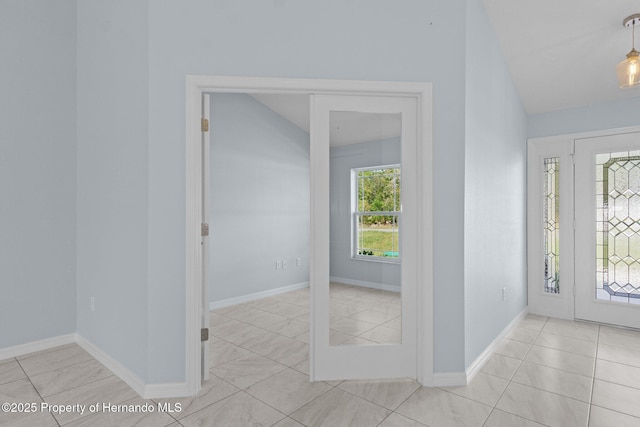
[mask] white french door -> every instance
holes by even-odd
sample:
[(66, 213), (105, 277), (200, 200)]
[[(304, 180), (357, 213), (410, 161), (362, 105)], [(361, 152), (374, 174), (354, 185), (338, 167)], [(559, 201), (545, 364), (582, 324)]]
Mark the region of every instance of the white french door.
[[(418, 238), (417, 101), (414, 97), (328, 95), (312, 95), (311, 100), (311, 253), (311, 358), (310, 375), (311, 381), (349, 379), (417, 377), (417, 304)], [(388, 251), (378, 256), (336, 243), (331, 237), (341, 233), (336, 227), (345, 227), (344, 233), (377, 233), (382, 237), (393, 237), (393, 232), (386, 232), (384, 224), (376, 223), (375, 227), (353, 230), (358, 226), (352, 219), (352, 207), (346, 199), (338, 197), (335, 192), (355, 191), (348, 172), (336, 177), (331, 174), (336, 168), (331, 153), (337, 148), (350, 151), (340, 159), (362, 159), (355, 167), (366, 168), (399, 163), (385, 160), (387, 155), (398, 157), (401, 170), (401, 220), (398, 252)], [(377, 281), (385, 290), (397, 286), (399, 292), (387, 292), (382, 294), (386, 299), (374, 308), (360, 311), (361, 316), (351, 315), (350, 309), (357, 311), (359, 302), (371, 303), (380, 294), (358, 285), (370, 286)], [(330, 283), (334, 274), (330, 264), (343, 264), (367, 278), (346, 283)], [(374, 319), (389, 319), (399, 330), (394, 337), (393, 327), (381, 326), (374, 332)], [(353, 238), (339, 240), (352, 243)], [(354, 334), (351, 338), (344, 339), (348, 333)]]
[(575, 279), (576, 283), (575, 304), (575, 318), (635, 328), (640, 328), (640, 132), (575, 139)]

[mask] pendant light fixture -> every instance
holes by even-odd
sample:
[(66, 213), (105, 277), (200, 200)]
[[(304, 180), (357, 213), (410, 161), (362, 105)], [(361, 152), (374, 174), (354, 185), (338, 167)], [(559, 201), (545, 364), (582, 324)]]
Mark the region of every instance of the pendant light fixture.
[(640, 86), (640, 53), (635, 50), (635, 26), (640, 24), (640, 14), (635, 14), (626, 18), (623, 22), (624, 27), (632, 27), (632, 50), (626, 55), (626, 59), (618, 64), (617, 69), (617, 75), (620, 88), (624, 88)]

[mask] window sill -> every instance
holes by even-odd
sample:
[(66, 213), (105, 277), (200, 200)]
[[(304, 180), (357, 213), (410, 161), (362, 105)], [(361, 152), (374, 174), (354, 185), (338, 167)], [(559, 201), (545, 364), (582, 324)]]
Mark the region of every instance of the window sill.
[(401, 259), (399, 258), (379, 257), (375, 256), (363, 255), (352, 255), (351, 259), (353, 260), (371, 262), (389, 264), (394, 264), (398, 265), (401, 263)]

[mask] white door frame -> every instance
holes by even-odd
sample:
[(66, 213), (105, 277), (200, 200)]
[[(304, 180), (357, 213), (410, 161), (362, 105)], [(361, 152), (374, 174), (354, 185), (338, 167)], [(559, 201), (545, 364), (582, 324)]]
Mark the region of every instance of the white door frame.
[[(203, 273), (201, 236), (202, 210), (202, 180), (203, 168), (201, 142), (201, 126), (202, 96), (206, 93), (263, 93), (369, 95), (392, 96), (411, 96), (417, 98), (418, 112), (418, 216), (419, 220), (418, 235), (418, 250), (419, 268), (417, 273), (418, 293), (417, 339), (418, 381), (425, 385), (433, 385), (433, 238), (432, 178), (433, 165), (432, 152), (432, 84), (424, 82), (389, 82), (244, 77), (188, 75), (186, 79), (186, 278), (186, 388), (189, 394), (194, 395), (201, 389), (201, 357), (200, 326), (203, 313), (202, 294)], [(311, 188), (314, 188), (314, 171), (311, 171)]]
[[(528, 191), (527, 215), (528, 241), (528, 297), (529, 313), (559, 318), (575, 320), (575, 275), (574, 248), (575, 235), (574, 230), (574, 167), (573, 156), (575, 144), (579, 144), (581, 139), (622, 134), (640, 131), (640, 126), (629, 127), (528, 139)], [(561, 294), (545, 294), (542, 290), (542, 276), (541, 272), (542, 260), (542, 193), (541, 182), (542, 160), (548, 157), (560, 157), (560, 198), (561, 220), (560, 252)]]

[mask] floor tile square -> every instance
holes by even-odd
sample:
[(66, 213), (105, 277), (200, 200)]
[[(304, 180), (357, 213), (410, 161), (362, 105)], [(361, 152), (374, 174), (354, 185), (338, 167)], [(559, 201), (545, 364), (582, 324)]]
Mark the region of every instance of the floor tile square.
[(597, 342), (598, 338), (598, 325), (581, 322), (558, 319), (550, 318), (541, 332), (557, 335), (594, 342)]
[(498, 409), (493, 409), (493, 410), (483, 427), (546, 427), (543, 425), (535, 422), (518, 416), (513, 414), (508, 413)]
[(248, 426), (259, 427), (269, 427), (281, 420), (286, 416), (244, 392), (239, 392), (235, 394), (192, 414), (187, 417), (180, 420), (181, 424), (186, 427), (244, 427)]
[(387, 417), (382, 423), (380, 423), (378, 427), (426, 427), (425, 425), (416, 421), (403, 416), (399, 414), (394, 412)]
[(338, 386), (339, 389), (343, 390), (383, 407), (391, 410), (395, 409), (420, 387), (420, 384), (411, 380), (350, 380), (341, 382)]
[(238, 388), (219, 378), (212, 374), (209, 380), (204, 382), (199, 393), (195, 396), (181, 398), (161, 399), (153, 399), (158, 403), (170, 403), (174, 408), (176, 404), (180, 404), (181, 410), (178, 414), (173, 415), (175, 418), (180, 419), (192, 414), (235, 393), (239, 392)]
[(588, 417), (589, 404), (542, 390), (511, 382), (496, 406), (496, 408), (551, 427), (582, 426), (586, 425)]
[(559, 335), (556, 335), (543, 332), (539, 335), (534, 344), (540, 346), (577, 354), (590, 357), (596, 357), (597, 342), (581, 340)]
[(591, 395), (592, 378), (545, 366), (527, 362), (523, 362), (513, 377), (512, 381), (568, 397), (585, 402), (589, 403)]
[(301, 408), (292, 414), (291, 417), (306, 426), (311, 427), (368, 427), (377, 425), (391, 412), (383, 408), (351, 394), (334, 388)]
[(214, 367), (250, 354), (250, 351), (220, 339), (221, 340), (213, 341), (210, 345), (209, 357), (210, 359), (210, 367)]
[(485, 374), (480, 371), (467, 386), (447, 387), (443, 387), (443, 389), (455, 394), (493, 407), (508, 385), (509, 381), (495, 376)]
[(283, 413), (290, 414), (332, 388), (328, 384), (321, 382), (317, 382), (311, 383), (308, 376), (292, 369), (287, 369), (251, 386), (245, 390), (247, 393), (257, 398)]
[(589, 423), (588, 427), (635, 427), (640, 426), (640, 418), (633, 417), (629, 415), (592, 405), (591, 407)]
[(540, 332), (536, 330), (523, 327), (517, 326), (508, 333), (505, 338), (530, 344), (534, 342)]
[(612, 346), (604, 344), (600, 344), (598, 347), (598, 351), (597, 358), (631, 366), (640, 367), (640, 352), (632, 349), (622, 347)]
[(68, 390), (112, 376), (114, 375), (110, 370), (100, 363), (93, 359), (91, 359), (85, 362), (79, 363), (69, 366), (61, 367), (57, 369), (36, 375), (30, 376), (31, 381), (42, 397), (48, 396)]
[(27, 377), (18, 362), (14, 359), (10, 359), (4, 363), (0, 364), (0, 385), (12, 382)]
[(431, 388), (420, 388), (395, 411), (400, 414), (429, 426), (448, 427), (466, 426), (473, 427), (478, 427), (482, 426), (489, 415), (492, 409), (491, 407), (457, 395), (439, 389)]
[(637, 403), (640, 402), (640, 389), (625, 386), (596, 379), (594, 380), (592, 404), (598, 406), (618, 412), (640, 418), (640, 405)]
[(75, 365), (75, 364), (88, 361), (92, 359), (91, 355), (79, 346), (75, 345), (73, 346), (66, 346), (60, 349), (39, 354), (39, 355), (22, 359), (19, 359), (22, 367), (28, 376), (33, 376), (47, 372), (56, 370), (63, 367)]
[[(116, 404), (138, 397), (136, 393), (124, 382), (113, 375), (104, 379), (77, 387), (73, 389), (45, 397), (45, 402), (54, 405), (65, 405), (70, 403), (87, 405), (107, 403)], [(58, 422), (62, 425), (92, 414), (89, 413), (81, 414), (77, 412), (66, 412), (54, 415)]]
[(156, 404), (150, 400), (145, 400), (139, 397), (135, 398), (121, 403), (119, 405), (136, 406), (142, 407), (145, 405), (151, 405), (155, 408), (153, 412), (132, 411), (128, 412), (123, 411), (117, 412), (102, 412), (84, 417), (63, 426), (66, 427), (159, 427), (168, 426), (176, 422), (168, 413), (158, 412)]
[(519, 341), (503, 338), (499, 343), (494, 353), (522, 360), (530, 348), (531, 344)]
[(527, 354), (524, 361), (538, 364), (570, 372), (589, 377), (593, 377), (595, 365), (595, 359), (590, 357), (534, 345)]
[(497, 354), (493, 354), (488, 360), (482, 368), (481, 372), (504, 379), (510, 380), (513, 375), (521, 364), (521, 360)]
[(605, 381), (640, 389), (640, 368), (608, 361), (606, 360), (598, 359), (596, 362), (595, 378)]
[(285, 366), (265, 357), (255, 354), (251, 354), (215, 367), (210, 370), (211, 373), (232, 384), (239, 388), (243, 389), (285, 369)]

